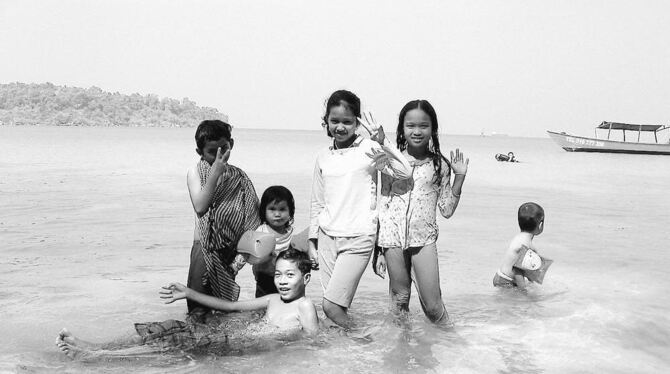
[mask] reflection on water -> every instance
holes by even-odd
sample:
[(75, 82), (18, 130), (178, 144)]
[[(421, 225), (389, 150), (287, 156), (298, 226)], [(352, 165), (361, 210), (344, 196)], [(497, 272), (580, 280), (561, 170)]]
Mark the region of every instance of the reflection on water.
[[(667, 224), (670, 220), (668, 157), (566, 153), (546, 139), (443, 136), (442, 149), (461, 148), (471, 161), (458, 212), (449, 220), (440, 219), (439, 256), (443, 298), (455, 326), (451, 329), (438, 329), (426, 321), (416, 298), (411, 299), (409, 318), (399, 323), (388, 312), (388, 283), (366, 271), (350, 312), (362, 329), (347, 334), (329, 327), (311, 339), (268, 339), (250, 327), (259, 317), (244, 315), (242, 333), (228, 343), (198, 351), (156, 352), (87, 361), (69, 361), (52, 344), (60, 328), (67, 327), (75, 334), (101, 343), (133, 332), (133, 322), (184, 319), (184, 303), (165, 305), (156, 297), (159, 287), (171, 281), (185, 281), (193, 232), (193, 217), (184, 179), (187, 168), (196, 161), (191, 129), (153, 129), (0, 127), (0, 314), (5, 322), (0, 347), (0, 372), (105, 372), (109, 373), (274, 372), (280, 373), (349, 372), (505, 373), (664, 372), (670, 368), (667, 352), (670, 347), (670, 286)], [(329, 141), (319, 132), (236, 130), (232, 162), (247, 171), (259, 193), (272, 184), (286, 185), (296, 197), (296, 229), (307, 227), (313, 155)], [(547, 213), (545, 232), (535, 240), (542, 253), (555, 261), (542, 284), (526, 293), (494, 289), (490, 283), (508, 241), (517, 230), (515, 211), (525, 201), (539, 201)], [(254, 280), (250, 270), (243, 270), (238, 278), (242, 298), (253, 298)], [(306, 291), (320, 309), (321, 295), (317, 271)], [(498, 163), (492, 156), (511, 149), (522, 163)]]

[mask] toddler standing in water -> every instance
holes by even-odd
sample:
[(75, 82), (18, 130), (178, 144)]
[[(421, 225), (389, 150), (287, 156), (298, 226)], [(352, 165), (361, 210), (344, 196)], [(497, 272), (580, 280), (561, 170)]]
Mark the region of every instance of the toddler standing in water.
[[(377, 223), (376, 201), (377, 197), (377, 170), (399, 179), (407, 178), (410, 174), (410, 167), (402, 154), (385, 139), (383, 129), (375, 124), (372, 118), (361, 119), (360, 99), (352, 92), (341, 90), (333, 93), (327, 101), (323, 124), (329, 137), (333, 138), (332, 145), (318, 153), (314, 171), (311, 200), (309, 243), (310, 256), (315, 260), (318, 248), (318, 264), (321, 270), (321, 282), (323, 289), (323, 309), (327, 317), (341, 326), (348, 327), (350, 323), (347, 313), (360, 279), (368, 262), (374, 246)], [(361, 123), (371, 133), (371, 139), (366, 139), (355, 133)]]
[(278, 292), (274, 282), (275, 264), (278, 255), (290, 247), (293, 231), (293, 223), (295, 211), (295, 202), (292, 194), (286, 187), (280, 186), (271, 186), (265, 190), (261, 198), (259, 209), (259, 215), (262, 223), (256, 231), (273, 234), (275, 238), (276, 242), (275, 248), (271, 256), (264, 261), (253, 265), (253, 271), (256, 281), (256, 289), (255, 296), (258, 297)]
[[(396, 311), (408, 311), (412, 279), (415, 284), (424, 313), (433, 323), (449, 323), (449, 317), (441, 298), (437, 249), (438, 226), (436, 220), (436, 206), (445, 218), (451, 217), (458, 205), (469, 161), (457, 150), (451, 153), (451, 163), (441, 154), (439, 141), (437, 116), (431, 104), (425, 100), (415, 100), (406, 104), (400, 112), (397, 133), (397, 144), (411, 165), (411, 178), (404, 180), (382, 175), (378, 244), (373, 265), (376, 273), (383, 278), (385, 270), (388, 269), (392, 305)], [(451, 186), (451, 170), (455, 175)]]

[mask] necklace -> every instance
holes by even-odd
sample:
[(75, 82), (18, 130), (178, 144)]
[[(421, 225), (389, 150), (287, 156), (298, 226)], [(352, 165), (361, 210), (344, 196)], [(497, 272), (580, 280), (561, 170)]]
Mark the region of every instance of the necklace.
[(336, 141), (334, 139), (333, 142), (333, 148), (334, 150), (338, 150), (350, 148), (355, 145), (358, 138), (359, 137), (355, 137), (353, 141), (348, 145), (345, 147), (340, 147), (338, 146)]

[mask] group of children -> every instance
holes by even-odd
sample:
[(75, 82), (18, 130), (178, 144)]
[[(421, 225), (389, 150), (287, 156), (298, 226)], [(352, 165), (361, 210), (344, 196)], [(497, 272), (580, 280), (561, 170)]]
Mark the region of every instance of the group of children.
[[(374, 272), (383, 278), (388, 271), (393, 313), (408, 312), (411, 286), (414, 281), (425, 314), (435, 324), (450, 324), (441, 295), (437, 246), (438, 229), (436, 218), (437, 207), (444, 218), (451, 218), (458, 205), (469, 162), (458, 148), (447, 159), (440, 150), (437, 114), (427, 100), (410, 101), (402, 109), (399, 116), (396, 144), (392, 144), (370, 113), (361, 113), (360, 99), (350, 91), (340, 90), (333, 93), (326, 102), (323, 126), (332, 143), (317, 154), (312, 185), (308, 245), (300, 251), (292, 240), (295, 203), (291, 192), (283, 186), (270, 186), (258, 201), (252, 182), (243, 171), (227, 162), (234, 144), (230, 125), (218, 120), (202, 121), (196, 132), (197, 152), (202, 159), (187, 173), (188, 190), (197, 217), (187, 285), (172, 283), (162, 289), (160, 295), (167, 303), (186, 298), (190, 319), (206, 323), (211, 309), (227, 311), (266, 310), (265, 321), (280, 329), (301, 329), (309, 334), (318, 331), (319, 323), (314, 303), (305, 296), (305, 286), (309, 283), (311, 270), (319, 269), (323, 293), (322, 308), (327, 318), (346, 329), (353, 326), (347, 313), (363, 273), (372, 256)], [(524, 288), (528, 278), (539, 282), (551, 262), (538, 256), (531, 239), (543, 231), (544, 213), (539, 205), (530, 202), (519, 209), (520, 234), (513, 240), (494, 279), (494, 286)], [(143, 344), (167, 336), (193, 336), (193, 326), (171, 320), (161, 323), (136, 325), (137, 334), (129, 342)], [(247, 261), (252, 262), (256, 285), (255, 299), (238, 302), (239, 288), (234, 278)], [(101, 347), (79, 340), (63, 328), (57, 339), (58, 348), (70, 356)], [(274, 238), (272, 251), (259, 257), (252, 241), (259, 236), (245, 235), (251, 231)], [(362, 125), (370, 137), (360, 135)], [(241, 250), (243, 241), (252, 250)]]

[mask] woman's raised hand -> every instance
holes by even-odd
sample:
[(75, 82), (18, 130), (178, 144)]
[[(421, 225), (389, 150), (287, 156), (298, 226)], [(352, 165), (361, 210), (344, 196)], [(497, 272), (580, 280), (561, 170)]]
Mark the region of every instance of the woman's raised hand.
[(464, 158), (464, 154), (457, 148), (454, 154), (454, 150), (450, 152), (451, 164), (451, 168), (455, 175), (465, 175), (467, 172), (469, 162), (469, 158)]
[(159, 293), (161, 299), (164, 299), (166, 304), (168, 304), (178, 300), (186, 298), (186, 293), (187, 287), (181, 283), (173, 282), (166, 286), (163, 286)]
[(383, 145), (385, 138), (385, 134), (382, 126), (377, 123), (373, 116), (371, 112), (363, 112), (361, 117), (358, 118), (359, 122), (369, 133), (372, 140), (377, 142), (381, 145)]

